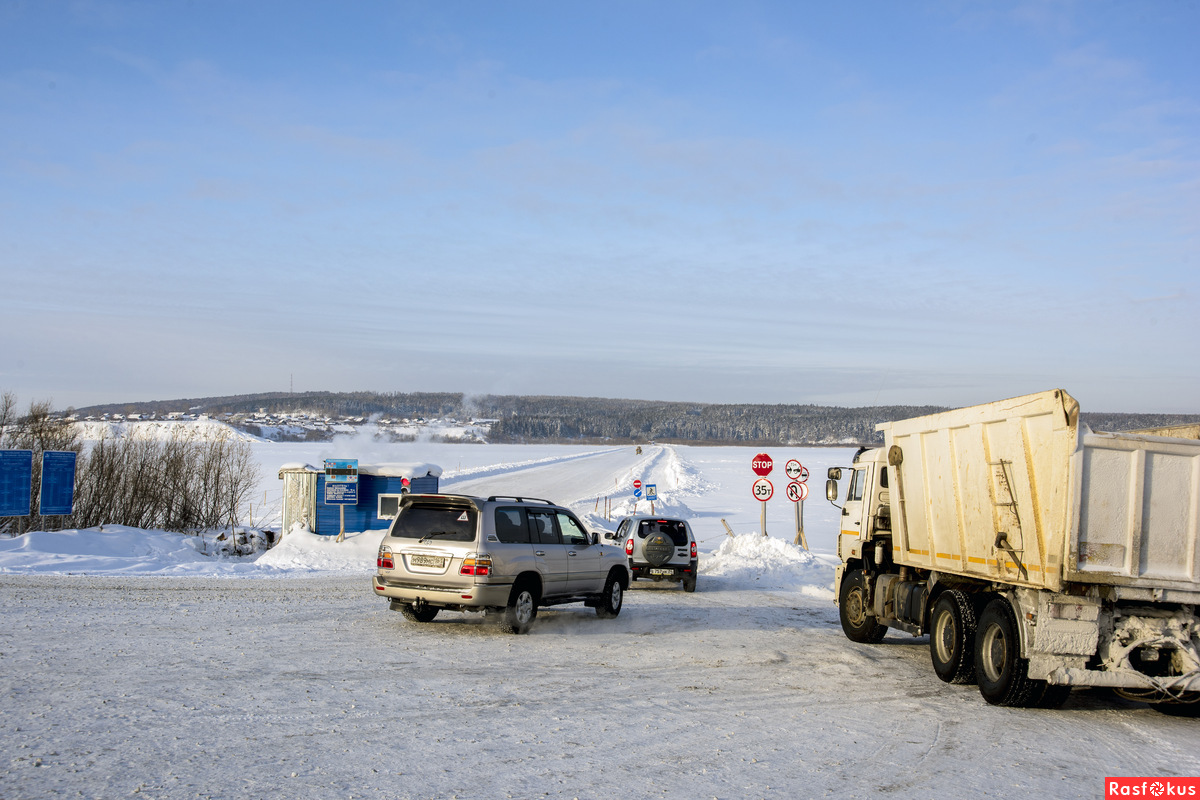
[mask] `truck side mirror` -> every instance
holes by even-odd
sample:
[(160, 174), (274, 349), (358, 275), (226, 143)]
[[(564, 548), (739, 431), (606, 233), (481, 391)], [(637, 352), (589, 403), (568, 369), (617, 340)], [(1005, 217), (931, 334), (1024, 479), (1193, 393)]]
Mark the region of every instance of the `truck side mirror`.
[(827, 472), (827, 478), (833, 481), (840, 480), (842, 476), (842, 472), (841, 468), (835, 467), (830, 467)]
[(831, 477), (826, 484), (826, 496), (828, 501), (832, 503), (838, 499), (838, 490), (837, 481)]

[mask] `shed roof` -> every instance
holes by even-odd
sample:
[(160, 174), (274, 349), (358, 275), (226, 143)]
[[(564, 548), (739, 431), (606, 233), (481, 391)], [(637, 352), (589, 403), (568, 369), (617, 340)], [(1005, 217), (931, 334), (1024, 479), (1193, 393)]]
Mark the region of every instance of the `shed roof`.
[[(359, 474), (365, 474), (382, 477), (401, 477), (411, 479), (428, 476), (440, 478), (443, 472), (442, 468), (438, 465), (426, 462), (398, 463), (377, 463), (371, 464), (359, 462)], [(283, 478), (284, 473), (324, 473), (323, 469), (301, 462), (291, 462), (280, 466), (279, 471), (279, 479)]]

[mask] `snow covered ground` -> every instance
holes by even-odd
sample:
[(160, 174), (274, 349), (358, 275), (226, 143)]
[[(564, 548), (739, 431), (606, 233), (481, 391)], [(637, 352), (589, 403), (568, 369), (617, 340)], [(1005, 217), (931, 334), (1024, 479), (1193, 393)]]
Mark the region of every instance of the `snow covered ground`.
[[(330, 444), (254, 443), (263, 471), (262, 498), (251, 513), (255, 524), (278, 522), (279, 464), (354, 456), (365, 462), (429, 461), (443, 466), (443, 491), (539, 495), (572, 506), (593, 530), (616, 526), (602, 515), (607, 495), (617, 515), (632, 511), (631, 480), (658, 484), (660, 513), (687, 516), (702, 543), (698, 592), (637, 583), (617, 620), (602, 620), (581, 605), (543, 610), (529, 636), (504, 636), (476, 615), (444, 614), (428, 626), (408, 623), (371, 593), (368, 582), (380, 533), (352, 533), (344, 543), (295, 531), (257, 559), (212, 558), (191, 537), (121, 528), (29, 534), (0, 544), (0, 748), (0, 797), (524, 798), (545, 797), (773, 798), (884, 795), (899, 797), (1102, 797), (1105, 775), (1200, 775), (1200, 724), (1095, 692), (1077, 691), (1061, 711), (987, 707), (974, 688), (941, 684), (930, 669), (926, 639), (893, 633), (879, 646), (852, 644), (840, 632), (830, 590), (837, 511), (822, 498), (825, 467), (849, 462), (852, 450), (771, 448), (777, 497), (768, 506), (768, 539), (759, 535), (759, 504), (750, 494), (752, 448), (647, 447), (641, 457), (630, 447), (381, 444), (348, 437)], [(782, 464), (799, 458), (814, 476), (804, 521), (812, 555), (794, 547), (795, 508), (782, 497)]]

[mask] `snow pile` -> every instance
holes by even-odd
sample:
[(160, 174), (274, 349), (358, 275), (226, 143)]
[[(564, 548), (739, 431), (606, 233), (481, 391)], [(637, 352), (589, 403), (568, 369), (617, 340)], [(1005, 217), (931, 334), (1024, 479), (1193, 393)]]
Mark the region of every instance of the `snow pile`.
[(795, 591), (811, 596), (832, 599), (833, 568), (830, 562), (783, 540), (750, 533), (726, 538), (716, 550), (700, 559), (699, 573), (707, 578), (719, 578), (723, 588)]
[(0, 538), (0, 574), (52, 574), (267, 577), (290, 573), (347, 573), (368, 574), (374, 570), (377, 548), (385, 532), (381, 530), (347, 534), (344, 542), (336, 542), (334, 536), (320, 536), (299, 528), (288, 533), (278, 545), (258, 556), (232, 557), (225, 554), (229, 547), (212, 533), (201, 536), (104, 524), (101, 528), (50, 532), (35, 531), (13, 538)]
[(0, 573), (175, 574), (212, 574), (215, 559), (201, 554), (205, 543), (202, 538), (161, 531), (136, 529), (123, 526), (103, 526), (97, 529), (69, 530), (53, 532), (34, 531), (15, 538), (0, 539)]
[(337, 543), (336, 536), (319, 535), (297, 527), (285, 534), (280, 543), (259, 557), (255, 563), (260, 568), (307, 572), (341, 572), (371, 574), (375, 568), (378, 547), (386, 531), (382, 530), (348, 533), (343, 541)]

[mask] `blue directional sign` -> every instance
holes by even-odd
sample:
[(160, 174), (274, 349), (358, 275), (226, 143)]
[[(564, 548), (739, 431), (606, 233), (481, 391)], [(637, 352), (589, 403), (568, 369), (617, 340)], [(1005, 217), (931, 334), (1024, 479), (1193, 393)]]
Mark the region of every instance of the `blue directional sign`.
[(634, 497), (637, 498), (641, 498), (642, 496), (642, 489), (638, 488), (635, 488), (633, 492)]
[(324, 461), (326, 483), (357, 483), (359, 464), (358, 459), (328, 459)]
[(39, 505), (39, 513), (43, 516), (69, 515), (73, 513), (73, 502), (76, 471), (77, 453), (70, 451), (43, 451), (42, 456), (42, 472)]
[(1, 450), (0, 455), (0, 517), (11, 516), (28, 516), (31, 511), (32, 470), (33, 452), (29, 450)]

